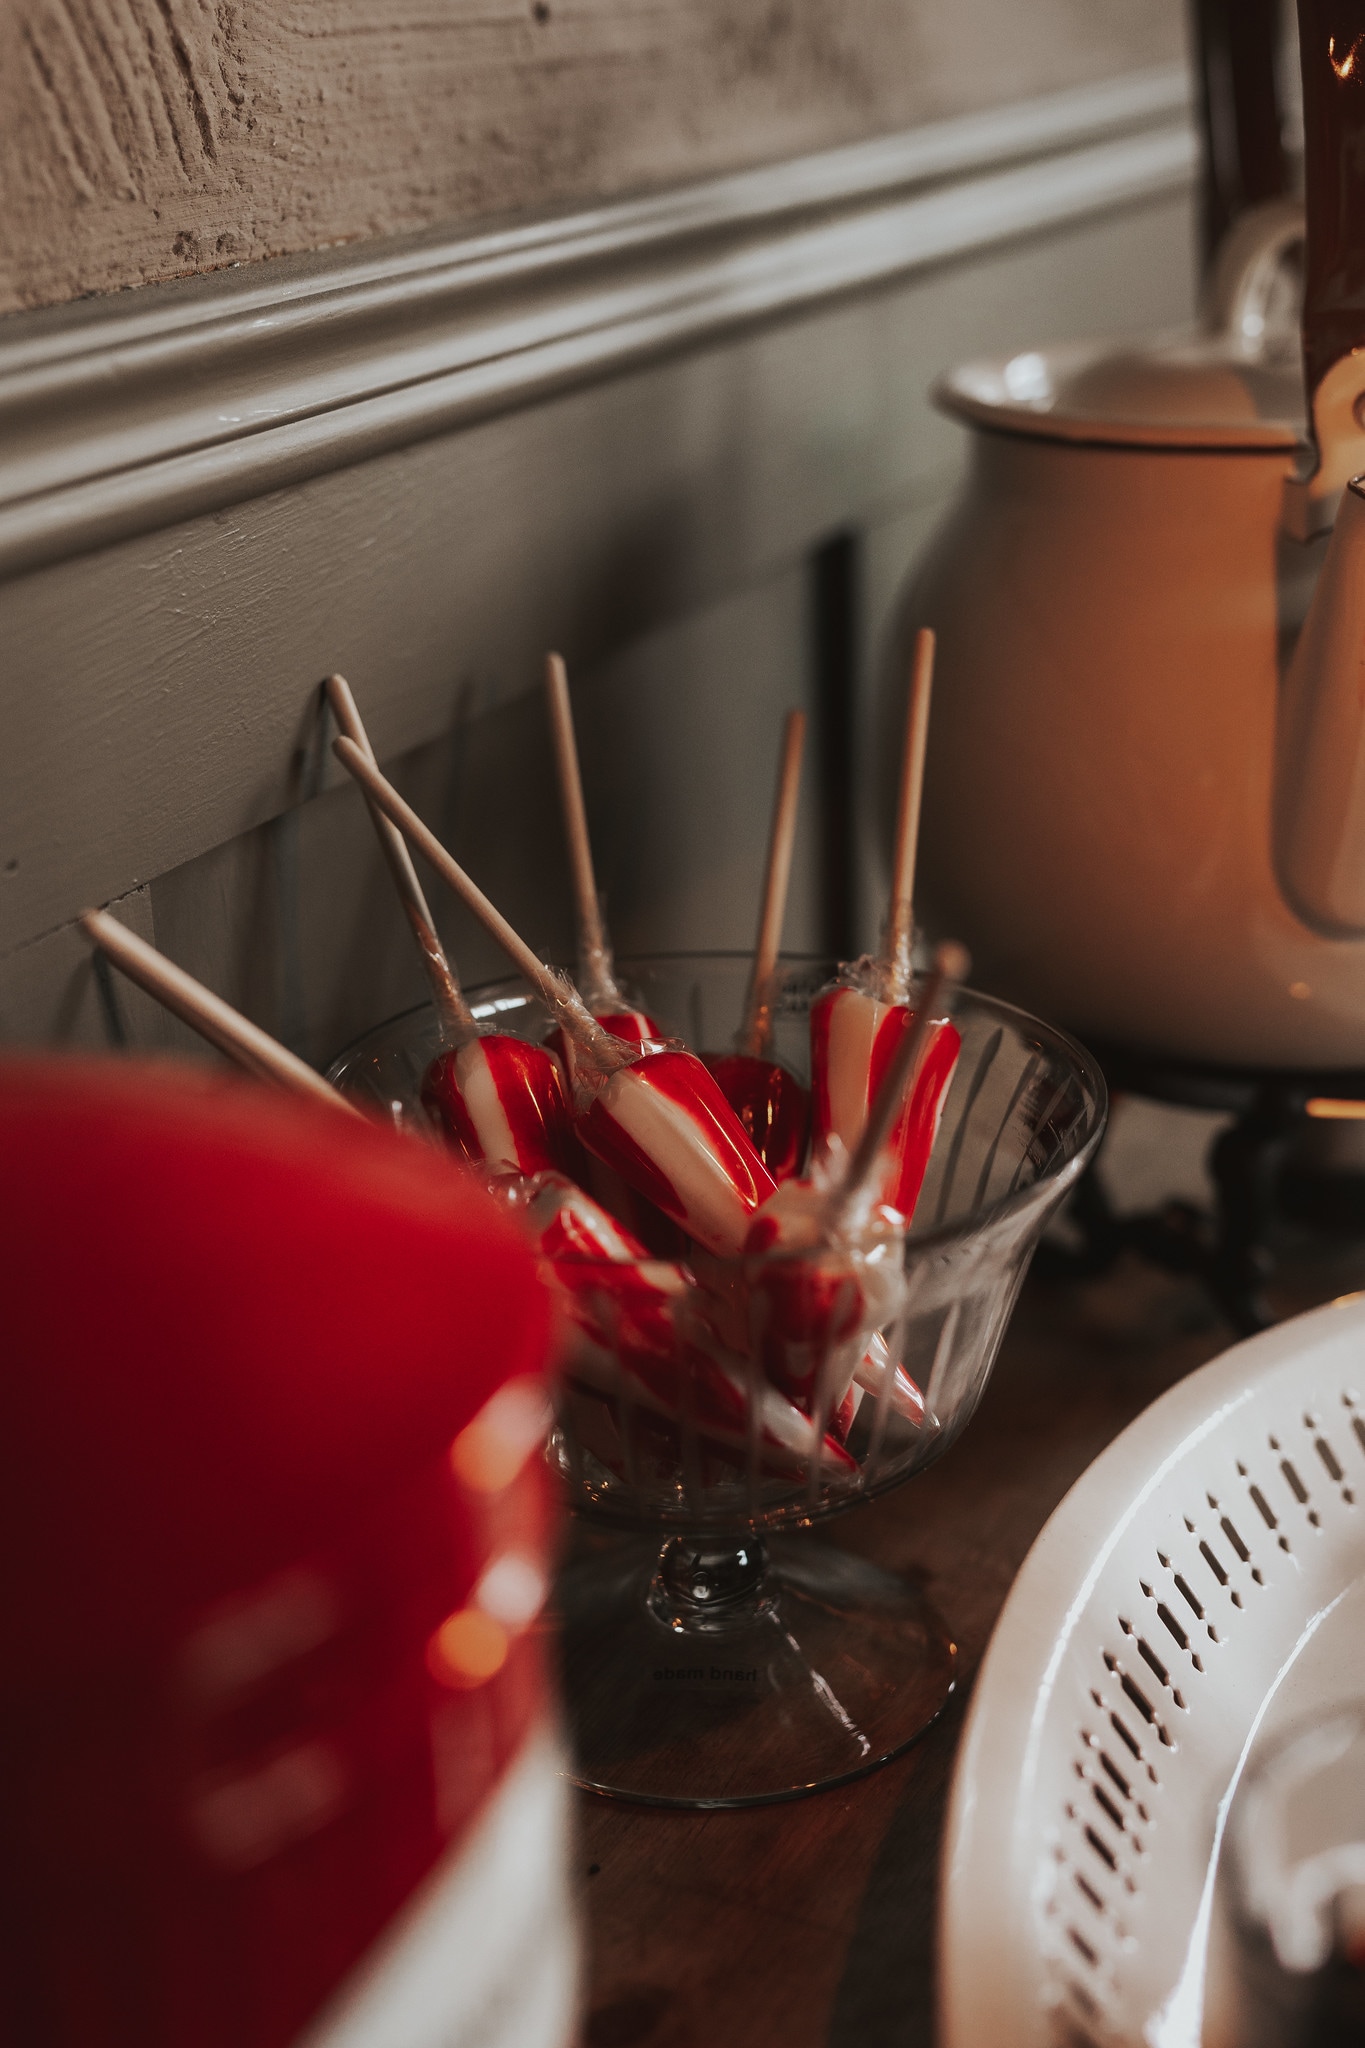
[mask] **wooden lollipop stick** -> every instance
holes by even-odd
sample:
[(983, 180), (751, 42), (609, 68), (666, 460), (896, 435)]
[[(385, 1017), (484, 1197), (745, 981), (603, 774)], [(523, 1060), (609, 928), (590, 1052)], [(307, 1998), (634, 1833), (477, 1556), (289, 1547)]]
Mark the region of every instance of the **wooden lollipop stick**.
[(910, 1026), (903, 1031), (891, 1063), (869, 1109), (868, 1117), (843, 1181), (831, 1197), (830, 1224), (832, 1228), (850, 1212), (869, 1185), (879, 1157), (901, 1111), (929, 1029), (954, 989), (970, 970), (970, 958), (964, 946), (949, 940), (937, 948)]
[(546, 660), (546, 690), (578, 923), (579, 988), (590, 1008), (625, 1007), (615, 981), (595, 878), (566, 667), (561, 655), (550, 653)]
[(595, 1047), (616, 1048), (624, 1055), (625, 1048), (595, 1023), (566, 980), (544, 964), (353, 740), (341, 736), (332, 745), (336, 756), (472, 911), (567, 1030)]
[[(366, 800), (381, 847), (423, 960), (444, 1034), (458, 1043), (475, 1035), (478, 1031), (441, 943), (403, 835), (371, 798)], [(325, 683), (328, 700), (340, 731), (357, 745), (372, 763), (376, 758), (350, 687), (342, 675), (332, 674)]]
[(892, 982), (891, 1000), (903, 1001), (912, 976), (914, 885), (936, 641), (934, 631), (922, 627), (916, 637), (906, 721), (893, 858), (891, 895), (883, 951)]
[(738, 1050), (756, 1057), (763, 1055), (770, 1037), (773, 988), (789, 885), (795, 833), (806, 723), (805, 714), (795, 709), (787, 714), (769, 841), (764, 887), (752, 974)]
[(307, 1064), (103, 910), (90, 909), (79, 920), (87, 935), (127, 977), (256, 1078), (267, 1078), (346, 1115), (364, 1120), (359, 1110)]

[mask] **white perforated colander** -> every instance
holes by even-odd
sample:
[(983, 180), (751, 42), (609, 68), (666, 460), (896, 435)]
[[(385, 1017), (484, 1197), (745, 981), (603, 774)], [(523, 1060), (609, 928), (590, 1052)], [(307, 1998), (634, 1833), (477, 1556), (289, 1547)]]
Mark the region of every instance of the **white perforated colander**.
[(1236, 1346), (1160, 1398), (1093, 1463), (1060, 1505), (1032, 1547), (998, 1623), (979, 1677), (956, 1772), (945, 1850), (941, 1940), (941, 2017), (944, 2048), (1107, 2048), (1117, 2043), (1183, 2048), (1223, 2041), (1220, 1850), (1230, 1803), (1249, 1761), (1287, 1724), (1365, 1693), (1365, 1297), (1350, 1297)]

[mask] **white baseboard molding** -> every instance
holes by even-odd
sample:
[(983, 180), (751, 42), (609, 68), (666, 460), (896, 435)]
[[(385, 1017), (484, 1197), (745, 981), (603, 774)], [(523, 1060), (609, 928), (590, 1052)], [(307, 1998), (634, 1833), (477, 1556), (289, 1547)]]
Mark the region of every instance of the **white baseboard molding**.
[(1114, 209), (1160, 200), (1189, 186), (1197, 162), (1185, 71), (1171, 67), (639, 199), (485, 230), (319, 252), (13, 318), (0, 329), (0, 578), (230, 505), (723, 336)]

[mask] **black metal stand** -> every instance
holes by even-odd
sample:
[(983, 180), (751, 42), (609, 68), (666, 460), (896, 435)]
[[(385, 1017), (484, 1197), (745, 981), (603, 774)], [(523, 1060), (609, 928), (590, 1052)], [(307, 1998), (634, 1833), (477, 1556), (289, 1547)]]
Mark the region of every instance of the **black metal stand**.
[(1115, 1094), (1130, 1093), (1170, 1104), (1231, 1113), (1233, 1121), (1214, 1143), (1209, 1163), (1217, 1200), (1211, 1216), (1177, 1200), (1148, 1215), (1117, 1216), (1097, 1173), (1103, 1150), (1078, 1187), (1068, 1214), (1082, 1241), (1076, 1250), (1049, 1243), (1040, 1250), (1041, 1271), (1085, 1277), (1101, 1274), (1128, 1248), (1167, 1271), (1198, 1274), (1239, 1336), (1267, 1327), (1273, 1319), (1264, 1291), (1273, 1267), (1272, 1230), (1283, 1213), (1282, 1194), (1286, 1155), (1304, 1126), (1307, 1102), (1317, 1096), (1365, 1103), (1365, 1071), (1305, 1072), (1251, 1071), (1164, 1060), (1105, 1045), (1092, 1045)]

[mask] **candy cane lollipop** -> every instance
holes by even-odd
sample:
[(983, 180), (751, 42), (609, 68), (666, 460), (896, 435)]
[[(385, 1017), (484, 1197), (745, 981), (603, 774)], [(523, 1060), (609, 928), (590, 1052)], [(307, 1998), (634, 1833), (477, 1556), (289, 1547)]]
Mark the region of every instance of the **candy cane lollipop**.
[[(882, 956), (848, 968), (839, 985), (818, 997), (811, 1011), (813, 1152), (822, 1157), (836, 1138), (847, 1155), (856, 1149), (873, 1100), (915, 1015), (912, 1003), (913, 887), (934, 654), (934, 635), (922, 629), (917, 639), (908, 712), (893, 867), (893, 883)], [(962, 1041), (956, 1029), (947, 1019), (934, 1019), (920, 1041), (920, 1062), (889, 1145), (881, 1189), (882, 1198), (909, 1220), (914, 1210)]]
[(590, 1013), (612, 1033), (632, 1045), (660, 1039), (665, 1035), (649, 1014), (632, 1008), (615, 980), (613, 959), (596, 884), (566, 668), (561, 655), (550, 653), (546, 662), (546, 688), (566, 836), (568, 843), (578, 923), (577, 986)]
[(759, 928), (744, 1021), (733, 1053), (706, 1056), (706, 1062), (769, 1171), (779, 1183), (797, 1173), (804, 1161), (810, 1118), (809, 1096), (799, 1081), (771, 1056), (772, 1010), (777, 988), (777, 961), (790, 876), (805, 729), (805, 714), (794, 710), (787, 715), (769, 843)]
[(777, 1187), (701, 1060), (679, 1048), (631, 1049), (593, 1018), (570, 981), (543, 963), (352, 740), (338, 738), (334, 752), (483, 923), (540, 996), (573, 1044), (575, 1128), (586, 1146), (707, 1248), (720, 1254), (739, 1252), (754, 1213)]
[[(577, 915), (577, 983), (589, 1010), (606, 1029), (632, 1046), (661, 1040), (666, 1033), (649, 1013), (632, 1008), (618, 985), (596, 885), (566, 668), (561, 656), (551, 653), (546, 660), (546, 690)], [(585, 1170), (593, 1193), (614, 1216), (658, 1253), (671, 1257), (686, 1248), (683, 1234), (611, 1168), (594, 1157)], [(572, 1041), (557, 1027), (546, 1040), (568, 1076), (572, 1073)]]
[(809, 1180), (786, 1182), (755, 1217), (744, 1249), (761, 1259), (753, 1274), (750, 1292), (755, 1338), (770, 1378), (817, 1419), (837, 1406), (864, 1359), (871, 1337), (895, 1315), (901, 1300), (903, 1217), (878, 1197), (886, 1178), (883, 1153), (895, 1142), (903, 1117), (902, 1103), (922, 1069), (922, 1049), (950, 987), (966, 973), (967, 957), (960, 945), (940, 945), (925, 984), (921, 1006), (899, 1040), (845, 1172), (835, 1179), (828, 1162)]
[[(446, 1046), (429, 1064), (421, 1085), (421, 1100), (453, 1150), (472, 1164), (531, 1173), (577, 1163), (560, 1067), (545, 1049), (497, 1032), (481, 1036), (441, 943), (403, 835), (370, 795), (366, 797), (373, 824), (423, 961)], [(334, 673), (325, 687), (339, 729), (372, 765), (376, 759), (347, 680)]]

